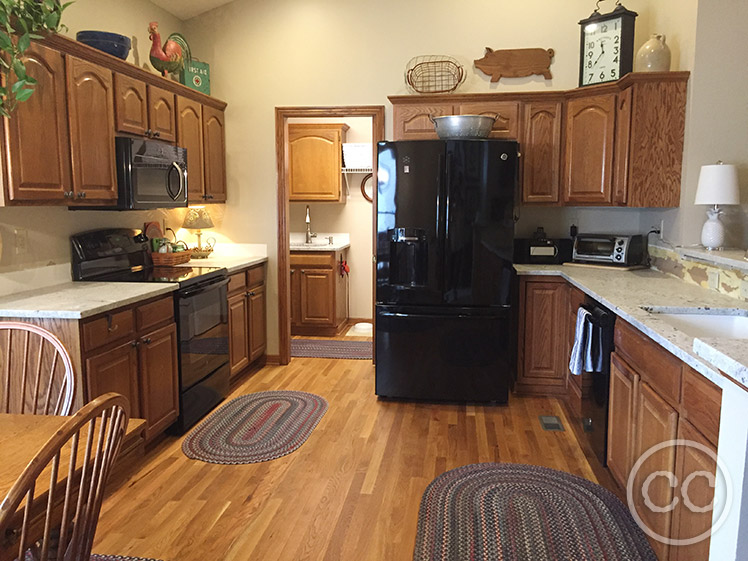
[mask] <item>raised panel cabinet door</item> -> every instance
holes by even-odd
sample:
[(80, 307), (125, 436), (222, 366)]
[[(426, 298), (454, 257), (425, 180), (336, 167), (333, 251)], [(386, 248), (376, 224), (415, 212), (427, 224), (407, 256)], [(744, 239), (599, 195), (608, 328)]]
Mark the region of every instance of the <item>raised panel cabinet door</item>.
[(77, 199), (111, 200), (117, 198), (117, 188), (115, 158), (115, 132), (113, 80), (111, 71), (95, 64), (67, 55), (67, 88), (73, 179), (73, 187)]
[(608, 205), (612, 204), (612, 189), (614, 150), (614, 138), (616, 118), (616, 94), (608, 94), (570, 99), (567, 103), (566, 120), (564, 192), (564, 202), (584, 204)]
[(203, 120), (201, 103), (176, 95), (177, 113), (177, 145), (187, 149), (188, 189), (188, 203), (205, 202), (203, 144)]
[[(671, 504), (674, 498), (674, 490), (668, 478), (656, 475), (662, 473), (675, 473), (675, 447), (667, 446), (648, 456), (641, 464), (634, 477), (633, 501), (642, 519), (650, 529), (662, 536), (669, 537), (672, 521), (672, 510), (664, 507)], [(678, 413), (645, 382), (641, 382), (636, 393), (636, 421), (634, 447), (632, 461), (635, 466), (639, 459), (653, 447), (676, 438), (678, 419)], [(659, 559), (667, 559), (669, 545), (657, 541), (650, 541)], [(645, 501), (647, 497), (655, 507), (662, 508), (663, 513), (648, 507)]]
[(27, 74), (38, 81), (33, 95), (26, 101), (18, 104), (12, 118), (5, 120), (7, 133), (5, 141), (5, 152), (8, 176), (8, 198), (12, 201), (39, 201), (52, 202), (66, 200), (65, 194), (72, 191), (72, 182), (66, 92), (65, 66), (62, 54), (33, 42), (24, 54)]
[(318, 124), (289, 124), (288, 131), (289, 174), (289, 201), (338, 201), (341, 197), (342, 144), (348, 126), (341, 124), (322, 125)]
[(265, 286), (261, 285), (249, 290), (248, 295), (249, 311), (248, 315), (249, 323), (249, 356), (250, 362), (261, 356), (265, 352), (267, 343), (266, 324), (266, 297)]
[(520, 102), (516, 101), (500, 101), (496, 102), (474, 102), (462, 103), (456, 106), (454, 113), (457, 115), (487, 115), (489, 116), (498, 115), (495, 121), (488, 138), (506, 139), (519, 139), (521, 128), (521, 119)]
[(177, 419), (179, 408), (178, 375), (177, 336), (176, 324), (173, 323), (140, 337), (138, 351), (139, 359), (141, 410), (141, 416), (147, 420), (146, 435), (146, 441), (162, 432)]
[(231, 375), (233, 376), (244, 370), (249, 365), (249, 339), (247, 330), (249, 321), (248, 302), (244, 292), (242, 292), (228, 299), (229, 341), (229, 362)]
[(117, 131), (144, 136), (149, 127), (148, 118), (147, 85), (143, 82), (131, 77), (116, 73), (114, 77), (115, 101), (115, 115)]
[(291, 326), (301, 326), (301, 277), (302, 279), (301, 269), (297, 268), (291, 268), (290, 275), (290, 285), (291, 299), (290, 303), (291, 311)]
[(130, 403), (130, 416), (136, 418), (141, 417), (138, 372), (138, 356), (134, 340), (128, 342), (112, 349), (90, 357), (85, 360), (86, 379), (87, 383), (86, 402), (106, 393), (114, 392), (124, 395)]
[(173, 93), (154, 86), (149, 85), (147, 89), (148, 104), (149, 126), (154, 137), (160, 140), (173, 143), (176, 139), (176, 121), (175, 96)]
[(333, 271), (329, 269), (301, 269), (301, 325), (322, 325), (331, 326), (335, 324), (334, 281)]
[(632, 370), (626, 362), (614, 353), (611, 357), (611, 369), (610, 376), (607, 461), (609, 470), (622, 488), (626, 487), (632, 464), (635, 421), (635, 397), (640, 379), (638, 374)]
[(525, 104), (524, 131), (522, 142), (522, 199), (524, 203), (557, 204), (560, 197), (561, 159), (561, 147), (562, 105), (561, 101), (550, 102), (534, 101)]
[(427, 140), (438, 139), (434, 126), (429, 117), (445, 116), (453, 114), (453, 108), (452, 104), (431, 104), (427, 105), (403, 104), (395, 104), (393, 107), (393, 123), (394, 127), (393, 136), (393, 140)]
[(226, 171), (225, 126), (224, 115), (223, 111), (203, 105), (204, 181), (206, 202), (217, 203), (226, 201)]

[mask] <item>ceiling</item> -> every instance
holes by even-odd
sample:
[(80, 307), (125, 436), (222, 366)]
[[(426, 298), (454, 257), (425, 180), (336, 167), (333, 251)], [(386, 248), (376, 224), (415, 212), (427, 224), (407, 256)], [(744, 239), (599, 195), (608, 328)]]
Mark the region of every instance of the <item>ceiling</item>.
[(233, 0), (151, 0), (152, 3), (164, 9), (172, 14), (182, 20), (187, 20), (215, 8), (228, 3)]

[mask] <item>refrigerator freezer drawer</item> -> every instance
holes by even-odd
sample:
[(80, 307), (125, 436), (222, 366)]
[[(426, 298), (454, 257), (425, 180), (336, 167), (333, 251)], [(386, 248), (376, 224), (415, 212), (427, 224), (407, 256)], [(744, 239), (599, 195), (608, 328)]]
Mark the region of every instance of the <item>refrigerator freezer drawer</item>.
[(377, 352), (376, 375), (376, 394), (382, 397), (464, 402), (507, 402), (510, 380), (515, 362), (514, 353), (515, 346), (509, 309), (499, 310), (492, 316), (467, 316), (463, 314), (406, 314), (379, 305), (376, 315), (376, 338)]

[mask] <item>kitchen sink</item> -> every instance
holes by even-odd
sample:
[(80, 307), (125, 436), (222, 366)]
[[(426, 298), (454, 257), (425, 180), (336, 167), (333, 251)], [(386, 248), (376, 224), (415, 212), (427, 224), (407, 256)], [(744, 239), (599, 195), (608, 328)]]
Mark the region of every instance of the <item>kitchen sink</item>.
[(643, 309), (679, 330), (693, 337), (707, 337), (737, 339), (748, 339), (748, 310), (733, 308), (719, 308), (699, 307), (687, 308), (652, 306), (642, 306)]

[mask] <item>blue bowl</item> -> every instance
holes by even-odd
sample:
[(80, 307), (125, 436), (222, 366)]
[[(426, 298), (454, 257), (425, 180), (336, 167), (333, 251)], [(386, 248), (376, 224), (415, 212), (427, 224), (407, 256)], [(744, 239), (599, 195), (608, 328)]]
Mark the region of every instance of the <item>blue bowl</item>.
[(96, 31), (80, 31), (75, 35), (78, 41), (104, 52), (124, 60), (127, 58), (131, 48), (131, 38), (115, 33)]

